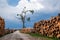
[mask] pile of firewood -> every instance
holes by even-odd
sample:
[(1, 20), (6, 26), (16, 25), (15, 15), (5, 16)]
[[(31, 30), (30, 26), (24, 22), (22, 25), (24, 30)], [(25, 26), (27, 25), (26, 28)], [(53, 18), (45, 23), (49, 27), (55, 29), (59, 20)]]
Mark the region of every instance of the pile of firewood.
[(55, 37), (60, 38), (60, 15), (59, 15), (55, 17), (53, 17), (49, 20), (42, 20), (34, 24), (34, 29), (36, 33), (39, 33), (46, 36), (51, 37)]
[(11, 29), (5, 29), (5, 34), (9, 34), (15, 32), (17, 30)]
[(22, 28), (21, 31), (23, 33), (29, 33), (34, 29), (32, 28)]
[(5, 24), (4, 19), (0, 17), (0, 35), (4, 35), (5, 28)]

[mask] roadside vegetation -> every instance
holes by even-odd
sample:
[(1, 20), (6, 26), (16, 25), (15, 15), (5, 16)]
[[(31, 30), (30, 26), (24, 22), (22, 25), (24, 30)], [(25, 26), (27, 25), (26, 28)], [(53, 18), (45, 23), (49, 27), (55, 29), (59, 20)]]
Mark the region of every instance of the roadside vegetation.
[(45, 40), (60, 40), (60, 39), (54, 37), (50, 37), (44, 36), (40, 34), (36, 33), (27, 33), (30, 35), (34, 38)]

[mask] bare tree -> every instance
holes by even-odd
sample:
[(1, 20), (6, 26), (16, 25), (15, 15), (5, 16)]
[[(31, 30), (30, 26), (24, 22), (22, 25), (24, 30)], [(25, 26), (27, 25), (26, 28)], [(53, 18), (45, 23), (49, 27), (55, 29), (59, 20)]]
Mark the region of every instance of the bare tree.
[(24, 7), (22, 13), (21, 14), (17, 14), (17, 16), (21, 17), (18, 19), (21, 20), (23, 24), (23, 28), (27, 28), (25, 26), (25, 20), (30, 21), (30, 17), (29, 17), (26, 19), (27, 14), (26, 16), (27, 12), (31, 12), (33, 15), (34, 11), (35, 10), (26, 10), (26, 7)]

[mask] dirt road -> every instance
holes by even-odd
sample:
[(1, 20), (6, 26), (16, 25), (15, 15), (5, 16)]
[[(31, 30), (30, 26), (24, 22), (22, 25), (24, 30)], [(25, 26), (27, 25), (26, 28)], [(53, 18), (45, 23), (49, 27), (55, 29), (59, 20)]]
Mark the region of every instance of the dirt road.
[(19, 33), (21, 32), (17, 31), (16, 32), (9, 34), (1, 38), (0, 39), (1, 40), (30, 40), (29, 35), (27, 34)]

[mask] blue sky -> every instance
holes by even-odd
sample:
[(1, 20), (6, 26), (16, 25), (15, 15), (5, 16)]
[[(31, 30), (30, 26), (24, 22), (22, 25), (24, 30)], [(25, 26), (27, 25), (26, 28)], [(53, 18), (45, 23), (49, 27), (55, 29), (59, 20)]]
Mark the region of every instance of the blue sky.
[(0, 16), (4, 18), (5, 20), (5, 27), (7, 28), (11, 28), (15, 29), (22, 28), (22, 22), (16, 18), (18, 16), (15, 14), (20, 14), (23, 8), (26, 7), (26, 10), (34, 10), (34, 14), (33, 15), (29, 13), (27, 13), (27, 17), (30, 16), (31, 17), (31, 21), (29, 22), (26, 21), (26, 25), (25, 23), (26, 27), (28, 27), (32, 28), (33, 27), (35, 22), (37, 22), (41, 20), (46, 20), (50, 18), (52, 16), (57, 16), (58, 14), (59, 12), (60, 14), (60, 0), (0, 0)]

